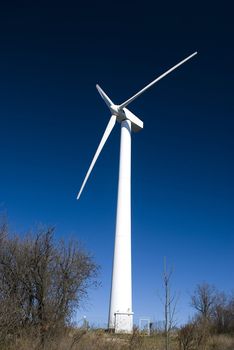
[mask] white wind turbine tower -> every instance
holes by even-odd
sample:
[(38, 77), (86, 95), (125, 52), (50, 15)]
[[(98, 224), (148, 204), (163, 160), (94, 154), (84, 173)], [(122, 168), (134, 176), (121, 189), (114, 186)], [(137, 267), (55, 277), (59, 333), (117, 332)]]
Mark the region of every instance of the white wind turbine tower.
[(98, 91), (110, 110), (111, 116), (103, 136), (89, 168), (77, 197), (79, 199), (85, 185), (99, 155), (115, 124), (116, 120), (121, 123), (121, 136), (120, 147), (119, 170), (118, 193), (117, 205), (116, 224), (114, 253), (112, 279), (111, 293), (110, 298), (108, 328), (117, 332), (131, 333), (133, 328), (132, 295), (131, 260), (131, 129), (135, 132), (140, 131), (143, 127), (143, 122), (131, 112), (126, 107), (145, 91), (161, 79), (184, 63), (197, 54), (197, 51), (168, 70), (153, 81), (133, 96), (120, 105), (115, 105), (100, 87), (96, 85)]

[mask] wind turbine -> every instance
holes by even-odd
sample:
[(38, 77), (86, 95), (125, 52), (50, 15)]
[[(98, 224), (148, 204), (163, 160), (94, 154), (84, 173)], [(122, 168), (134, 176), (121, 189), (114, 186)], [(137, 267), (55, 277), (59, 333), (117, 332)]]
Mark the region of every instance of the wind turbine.
[(77, 199), (79, 199), (86, 183), (100, 153), (111, 132), (117, 120), (121, 125), (120, 155), (119, 162), (119, 172), (118, 191), (114, 253), (111, 292), (110, 296), (109, 315), (108, 328), (117, 332), (131, 333), (133, 328), (132, 295), (131, 256), (131, 129), (135, 132), (140, 131), (143, 127), (143, 122), (129, 110), (126, 107), (144, 92), (161, 79), (197, 54), (197, 52), (195, 52), (168, 70), (126, 101), (119, 105), (114, 104), (98, 84), (96, 86), (99, 93), (105, 102), (111, 112), (111, 116), (99, 145), (78, 194)]

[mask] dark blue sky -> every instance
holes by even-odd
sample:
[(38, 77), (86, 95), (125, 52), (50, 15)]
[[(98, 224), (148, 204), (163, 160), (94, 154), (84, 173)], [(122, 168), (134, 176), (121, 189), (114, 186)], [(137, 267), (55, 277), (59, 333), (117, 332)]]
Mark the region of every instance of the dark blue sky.
[(119, 149), (119, 125), (115, 128), (96, 165), (79, 202), (76, 201), (76, 195), (109, 118), (109, 112), (95, 89), (95, 84), (99, 83), (115, 103), (121, 103), (160, 74), (196, 50), (197, 56), (161, 81), (128, 107), (143, 120), (145, 127), (141, 133), (133, 135), (132, 175), (133, 309), (136, 323), (142, 315), (162, 320), (162, 308), (156, 292), (161, 292), (163, 257), (167, 255), (168, 263), (174, 266), (173, 287), (180, 295), (177, 319), (182, 323), (193, 312), (189, 307), (189, 296), (197, 282), (206, 281), (227, 292), (233, 290), (234, 172), (234, 123), (233, 80), (234, 76), (233, 11), (226, 3), (202, 2), (144, 2), (138, 5), (133, 2), (37, 2), (21, 2), (17, 4), (7, 1), (0, 4), (0, 157), (1, 161), (0, 184), (0, 210), (7, 211), (12, 228), (22, 232), (41, 222), (57, 226), (57, 237), (75, 236), (80, 239), (101, 266), (102, 287), (91, 293), (89, 304), (81, 314), (86, 313), (91, 322), (106, 322), (108, 308), (115, 221)]

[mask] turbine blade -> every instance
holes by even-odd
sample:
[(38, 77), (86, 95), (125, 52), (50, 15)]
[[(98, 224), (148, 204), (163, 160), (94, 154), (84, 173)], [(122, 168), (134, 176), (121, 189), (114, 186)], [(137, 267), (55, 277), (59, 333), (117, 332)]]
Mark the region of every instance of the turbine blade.
[(195, 52), (174, 66), (158, 77), (133, 96), (120, 105), (118, 106), (122, 109), (132, 102), (133, 101), (145, 91), (168, 74), (190, 59), (198, 53), (196, 52)]
[(132, 125), (132, 130), (135, 132), (137, 132), (141, 130), (142, 128), (143, 130), (143, 122), (135, 115), (129, 110), (126, 108), (123, 109), (123, 110), (127, 119), (131, 121)]
[(113, 105), (113, 102), (111, 100), (101, 88), (97, 83), (96, 86), (96, 87), (99, 93), (109, 108), (111, 105)]
[(88, 170), (86, 175), (79, 192), (77, 196), (77, 199), (79, 199), (83, 190), (84, 187), (94, 166), (99, 155), (111, 132), (116, 122), (116, 116), (112, 115), (108, 123), (102, 138), (100, 143), (94, 156), (90, 166)]

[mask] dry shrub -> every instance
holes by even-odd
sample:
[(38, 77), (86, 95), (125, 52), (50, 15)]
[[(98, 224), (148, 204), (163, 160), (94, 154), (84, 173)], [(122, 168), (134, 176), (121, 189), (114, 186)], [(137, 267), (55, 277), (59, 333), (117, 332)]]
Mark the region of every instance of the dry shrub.
[[(40, 338), (40, 334), (26, 330), (20, 334), (15, 343), (8, 346), (0, 346), (0, 350), (80, 350), (159, 350), (165, 350), (165, 343), (163, 335), (159, 334), (152, 336), (145, 336), (135, 331), (132, 335), (120, 335), (107, 333), (102, 330), (81, 330), (69, 328), (71, 329), (65, 329), (57, 338), (51, 339), (47, 339), (45, 343), (41, 345)], [(202, 349), (211, 350), (234, 350), (234, 337), (223, 335), (216, 335), (209, 338), (205, 345), (203, 344), (198, 344), (196, 336), (191, 342), (187, 343), (188, 346), (180, 349), (193, 350), (198, 350)], [(170, 345), (170, 350), (178, 350), (178, 345), (175, 338)], [(187, 330), (186, 337), (190, 334), (194, 335), (194, 329), (187, 327), (186, 332)]]
[(181, 327), (181, 328), (178, 333), (178, 338), (179, 346), (180, 350), (203, 350), (207, 349), (207, 344), (209, 339), (210, 331), (209, 326), (205, 321), (204, 323), (200, 322), (193, 322)]
[(215, 335), (211, 337), (209, 343), (209, 349), (212, 350), (233, 350), (234, 348), (234, 338), (228, 335)]
[(139, 333), (138, 329), (135, 328), (133, 331), (133, 332), (129, 340), (129, 350), (140, 349), (142, 348), (143, 342), (143, 336)]

